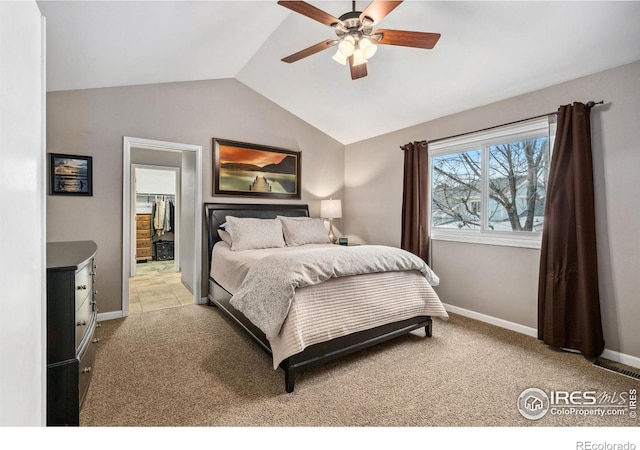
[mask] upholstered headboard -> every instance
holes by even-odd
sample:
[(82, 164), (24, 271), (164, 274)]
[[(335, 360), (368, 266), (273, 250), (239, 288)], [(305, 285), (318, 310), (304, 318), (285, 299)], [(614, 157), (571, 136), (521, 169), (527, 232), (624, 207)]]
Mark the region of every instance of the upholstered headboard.
[(276, 218), (276, 216), (300, 216), (309, 217), (308, 205), (304, 204), (243, 204), (221, 203), (205, 203), (205, 217), (208, 241), (207, 265), (211, 264), (210, 263), (213, 246), (221, 240), (217, 231), (220, 226), (225, 222), (228, 215), (242, 218), (246, 217), (270, 219)]

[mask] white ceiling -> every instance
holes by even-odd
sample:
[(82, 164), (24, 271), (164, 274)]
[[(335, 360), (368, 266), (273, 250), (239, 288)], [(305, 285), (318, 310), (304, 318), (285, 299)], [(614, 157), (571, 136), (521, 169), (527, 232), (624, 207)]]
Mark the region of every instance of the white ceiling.
[[(51, 91), (224, 78), (236, 79), (342, 143), (348, 144), (468, 109), (640, 60), (640, 1), (611, 2), (509, 1), (405, 1), (373, 28), (381, 28), (442, 33), (441, 38), (433, 50), (380, 45), (377, 54), (368, 62), (368, 77), (351, 81), (348, 68), (333, 61), (331, 48), (289, 65), (280, 59), (336, 35), (331, 28), (270, 1), (104, 1), (38, 1), (38, 5), (47, 22), (47, 91)], [(351, 1), (310, 1), (312, 5), (336, 17), (351, 10)], [(363, 10), (370, 1), (357, 1), (357, 10)]]

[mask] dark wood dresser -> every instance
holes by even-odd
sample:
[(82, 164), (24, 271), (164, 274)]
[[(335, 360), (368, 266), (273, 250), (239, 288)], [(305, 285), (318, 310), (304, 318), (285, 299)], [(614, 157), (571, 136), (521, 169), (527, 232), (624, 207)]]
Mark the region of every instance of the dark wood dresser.
[(94, 258), (97, 252), (97, 245), (94, 241), (47, 242), (47, 426), (70, 425), (79, 425), (79, 413), (92, 377), (97, 341), (94, 337), (97, 319)]

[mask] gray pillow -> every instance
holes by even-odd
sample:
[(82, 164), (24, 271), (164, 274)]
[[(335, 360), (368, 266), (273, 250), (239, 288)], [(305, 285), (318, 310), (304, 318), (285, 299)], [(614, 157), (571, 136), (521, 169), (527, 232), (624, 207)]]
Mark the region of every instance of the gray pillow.
[(283, 235), (282, 226), (281, 222), (275, 219), (239, 218), (231, 216), (227, 216), (227, 225), (226, 229), (229, 233), (232, 241), (231, 250), (236, 251), (243, 250), (269, 248), (278, 248), (286, 246)]
[(287, 246), (298, 246), (308, 244), (327, 244), (331, 243), (326, 229), (324, 224), (324, 220), (320, 218), (298, 217), (293, 217), (277, 216), (282, 223), (282, 227), (285, 241)]

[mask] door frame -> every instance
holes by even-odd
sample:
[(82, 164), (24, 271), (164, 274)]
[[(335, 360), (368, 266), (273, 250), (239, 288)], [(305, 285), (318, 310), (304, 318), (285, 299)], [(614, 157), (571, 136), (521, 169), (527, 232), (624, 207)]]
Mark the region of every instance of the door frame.
[[(122, 223), (123, 227), (122, 234), (122, 317), (129, 316), (129, 275), (131, 271), (131, 250), (132, 230), (135, 230), (135, 215), (132, 215), (132, 193), (134, 197), (136, 192), (132, 192), (132, 185), (131, 181), (132, 173), (131, 154), (132, 148), (137, 148), (160, 151), (195, 152), (195, 173), (193, 190), (194, 194), (194, 229), (190, 231), (194, 232), (194, 270), (192, 284), (194, 303), (199, 304), (203, 303), (201, 294), (202, 248), (202, 146), (197, 145), (171, 142), (123, 136), (123, 218)], [(190, 230), (183, 229), (182, 233), (189, 233)], [(180, 175), (184, 176), (183, 170)]]
[[(136, 169), (142, 169), (162, 171), (175, 172), (175, 184), (175, 217), (181, 217), (181, 167), (167, 166), (162, 166), (143, 164), (131, 164), (131, 212), (132, 217), (135, 217), (137, 201), (137, 188)], [(174, 235), (174, 271), (180, 272), (180, 238), (181, 227), (180, 220), (175, 220)], [(136, 227), (132, 225), (130, 240), (130, 277), (136, 276)]]

